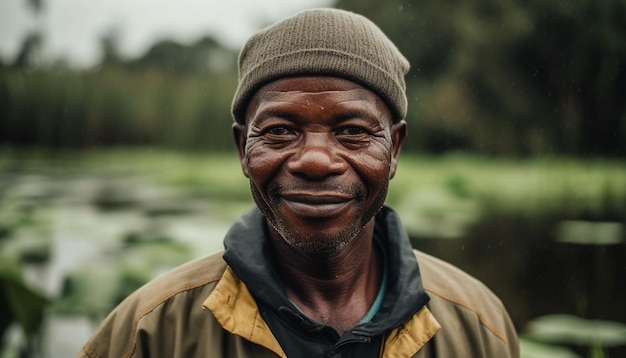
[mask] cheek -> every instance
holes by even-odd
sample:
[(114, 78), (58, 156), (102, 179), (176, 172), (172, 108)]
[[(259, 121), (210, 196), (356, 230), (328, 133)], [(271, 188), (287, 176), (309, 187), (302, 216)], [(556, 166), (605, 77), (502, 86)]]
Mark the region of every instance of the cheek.
[(367, 216), (373, 216), (380, 208), (386, 199), (388, 186), (390, 178), (390, 155), (382, 151), (378, 151), (365, 154), (354, 155), (351, 160), (351, 166), (354, 170), (365, 190), (365, 195), (363, 204), (368, 208), (368, 212)]
[(258, 189), (262, 191), (270, 179), (275, 176), (276, 173), (280, 168), (286, 154), (265, 149), (259, 145), (257, 145), (253, 142), (246, 148), (246, 163), (250, 179)]
[(355, 169), (359, 172), (360, 176), (372, 186), (378, 186), (387, 182), (390, 178), (390, 169), (391, 159), (390, 146), (385, 143), (375, 143), (366, 150), (351, 156), (350, 161)]

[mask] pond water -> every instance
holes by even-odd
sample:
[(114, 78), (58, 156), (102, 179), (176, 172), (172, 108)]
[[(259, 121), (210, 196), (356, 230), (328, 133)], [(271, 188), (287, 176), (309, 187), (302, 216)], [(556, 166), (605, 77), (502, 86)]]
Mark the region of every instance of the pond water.
[[(559, 217), (535, 217), (508, 213), (492, 213), (471, 226), (462, 238), (449, 240), (433, 239), (425, 237), (412, 237), (413, 246), (454, 264), (477, 277), (498, 294), (505, 304), (519, 332), (525, 332), (530, 321), (541, 316), (555, 314), (564, 314), (591, 319), (626, 323), (626, 233), (624, 222), (612, 222), (576, 221), (576, 223), (591, 225), (587, 232), (592, 237), (575, 243), (562, 236), (563, 226), (572, 222)], [(626, 331), (622, 326), (621, 331), (623, 336), (622, 343), (614, 347), (605, 347), (607, 357), (626, 357)], [(577, 344), (569, 344), (582, 357), (587, 356), (589, 348), (582, 341)], [(611, 240), (602, 238), (606, 233), (606, 225), (617, 227)]]
[[(44, 333), (40, 344), (42, 357), (74, 357), (102, 318), (119, 299), (134, 289), (141, 283), (181, 263), (222, 249), (222, 238), (228, 229), (231, 220), (218, 210), (219, 206), (207, 199), (187, 197), (168, 188), (160, 187), (143, 178), (84, 176), (70, 178), (41, 175), (5, 173), (1, 180), (0, 203), (0, 227), (9, 231), (0, 242), (3, 256), (19, 258), (24, 262), (23, 275), (29, 285), (52, 300), (43, 327)], [(15, 346), (5, 350), (3, 357), (11, 357), (22, 338), (18, 329), (14, 327), (7, 335)], [(121, 290), (118, 286), (129, 276), (135, 280)]]

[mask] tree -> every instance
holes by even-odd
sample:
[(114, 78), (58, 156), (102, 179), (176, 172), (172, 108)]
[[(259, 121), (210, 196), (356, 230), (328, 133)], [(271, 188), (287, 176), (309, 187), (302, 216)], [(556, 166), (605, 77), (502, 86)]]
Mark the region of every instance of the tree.
[(120, 65), (122, 62), (122, 58), (120, 54), (119, 47), (119, 42), (120, 34), (119, 30), (115, 29), (111, 29), (107, 31), (100, 41), (101, 49), (101, 57), (100, 64), (103, 66)]
[(626, 30), (621, 20), (626, 14), (626, 0), (603, 1), (581, 0), (566, 3), (537, 0), (474, 0), (420, 1), (392, 0), (385, 2), (369, 0), (339, 0), (336, 6), (364, 14), (378, 24), (392, 39), (413, 65), (407, 81), (410, 104), (409, 119), (414, 140), (409, 147), (435, 151), (464, 149), (487, 153), (521, 155), (551, 152), (580, 155), (589, 153), (593, 154), (619, 156), (626, 153), (626, 102), (621, 94), (626, 93), (626, 47), (623, 40)]
[(14, 61), (13, 66), (22, 69), (34, 67), (37, 63), (40, 56), (41, 48), (43, 44), (43, 38), (39, 32), (31, 32), (25, 36), (20, 49)]
[(203, 37), (194, 43), (187, 45), (182, 44), (172, 40), (163, 40), (156, 43), (150, 47), (144, 55), (128, 63), (133, 68), (151, 68), (166, 72), (178, 74), (216, 73), (222, 72), (231, 71), (236, 55), (233, 51), (227, 49), (214, 39), (210, 37)]

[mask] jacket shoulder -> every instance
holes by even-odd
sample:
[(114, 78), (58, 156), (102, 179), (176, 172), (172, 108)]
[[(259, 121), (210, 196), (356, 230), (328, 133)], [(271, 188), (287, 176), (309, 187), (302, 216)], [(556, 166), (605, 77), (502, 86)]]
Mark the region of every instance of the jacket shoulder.
[[(467, 320), (471, 319), (476, 321), (475, 329), (483, 331), (501, 342), (506, 346), (515, 348), (517, 341), (516, 333), (505, 307), (498, 297), (480, 281), (458, 268), (442, 260), (419, 251), (414, 250), (420, 269), (424, 288), (431, 298), (430, 305), (434, 315), (444, 329), (448, 326), (454, 326), (467, 325)], [(459, 320), (466, 320), (460, 323)]]
[(425, 290), (431, 293), (453, 302), (471, 309), (475, 306), (477, 310), (484, 304), (488, 303), (502, 305), (498, 297), (480, 281), (457, 267), (449, 263), (430, 255), (417, 250), (414, 250), (419, 266)]
[[(222, 276), (226, 268), (221, 252), (212, 255), (191, 261), (155, 278), (124, 299), (106, 318), (83, 348), (80, 357), (132, 357), (135, 352), (139, 331), (158, 329), (159, 323), (162, 319), (171, 320), (166, 312), (172, 310), (177, 312), (177, 317), (188, 317), (183, 310), (202, 310), (202, 301), (208, 296)], [(145, 319), (157, 315), (157, 318)]]
[(131, 300), (136, 300), (148, 306), (158, 304), (179, 293), (208, 284), (217, 282), (221, 277), (226, 268), (226, 264), (222, 257), (223, 253), (219, 252), (212, 255), (200, 258), (181, 265), (168, 272), (153, 279), (127, 298)]

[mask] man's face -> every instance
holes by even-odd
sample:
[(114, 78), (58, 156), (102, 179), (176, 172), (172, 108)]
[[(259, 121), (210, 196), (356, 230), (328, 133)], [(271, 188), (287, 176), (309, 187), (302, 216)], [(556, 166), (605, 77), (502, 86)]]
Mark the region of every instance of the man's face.
[(234, 124), (234, 131), (244, 173), (250, 179), (251, 191), (256, 203), (266, 217), (273, 231), (294, 248), (312, 254), (336, 252), (353, 240), (373, 218), (383, 204), (386, 197), (389, 181), (394, 175), (401, 146), (406, 134), (406, 122), (392, 123), (392, 115), (384, 102), (368, 89), (347, 80), (331, 77), (299, 77), (278, 80), (262, 87), (251, 100), (246, 117), (246, 125)]

